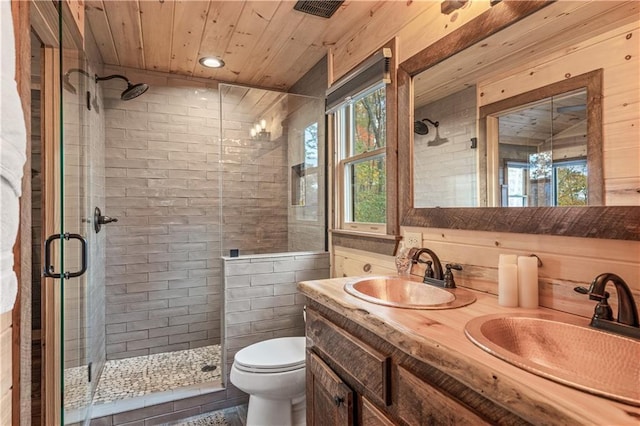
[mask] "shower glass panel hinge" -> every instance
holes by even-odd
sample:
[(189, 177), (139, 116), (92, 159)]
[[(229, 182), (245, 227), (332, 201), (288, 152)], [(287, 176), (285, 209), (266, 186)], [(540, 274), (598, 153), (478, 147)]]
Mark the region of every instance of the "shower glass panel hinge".
[(92, 379), (92, 362), (89, 362), (87, 366), (88, 382), (91, 383)]
[(91, 93), (90, 91), (86, 91), (86, 106), (89, 111), (91, 111)]

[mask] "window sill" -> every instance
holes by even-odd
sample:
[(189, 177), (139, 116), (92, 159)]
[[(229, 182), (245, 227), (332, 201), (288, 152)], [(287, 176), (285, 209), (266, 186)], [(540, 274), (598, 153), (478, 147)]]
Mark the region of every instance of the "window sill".
[(371, 238), (388, 240), (393, 241), (399, 241), (402, 237), (399, 235), (388, 235), (388, 234), (371, 231), (360, 230), (334, 229), (330, 229), (329, 232), (334, 235), (342, 235), (358, 237), (367, 238)]
[(328, 230), (332, 235), (332, 245), (372, 252), (387, 255), (394, 255), (398, 244), (402, 237), (399, 235), (391, 235), (368, 232), (339, 229)]

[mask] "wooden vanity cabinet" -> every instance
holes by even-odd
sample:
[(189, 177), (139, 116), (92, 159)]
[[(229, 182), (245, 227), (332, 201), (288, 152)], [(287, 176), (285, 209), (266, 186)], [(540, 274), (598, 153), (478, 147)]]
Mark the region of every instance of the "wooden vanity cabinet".
[(494, 403), (435, 367), (412, 357), (355, 323), (322, 305), (309, 299), (307, 306), (306, 334), (307, 338), (307, 422), (308, 426), (323, 425), (444, 425), (473, 424), (513, 425), (528, 424), (522, 418)]
[(354, 425), (354, 392), (314, 353), (307, 349), (306, 366), (306, 405), (314, 409), (307, 408), (307, 425), (314, 426)]
[(307, 426), (350, 426), (355, 424), (373, 426), (391, 426), (395, 423), (365, 397), (357, 394), (317, 355), (313, 351), (307, 350), (307, 382), (306, 386), (307, 420)]

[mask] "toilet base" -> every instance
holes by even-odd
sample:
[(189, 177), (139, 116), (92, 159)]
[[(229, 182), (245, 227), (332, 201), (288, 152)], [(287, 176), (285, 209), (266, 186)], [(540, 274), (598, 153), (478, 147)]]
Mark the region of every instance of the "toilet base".
[(247, 420), (246, 426), (306, 426), (306, 401), (304, 395), (293, 400), (285, 399), (270, 399), (254, 395), (250, 395), (248, 407)]

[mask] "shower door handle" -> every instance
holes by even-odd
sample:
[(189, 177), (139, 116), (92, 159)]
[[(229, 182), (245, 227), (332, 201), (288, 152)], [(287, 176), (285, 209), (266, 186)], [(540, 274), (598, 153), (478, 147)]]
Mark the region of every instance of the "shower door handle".
[[(45, 242), (44, 251), (44, 261), (43, 276), (58, 279), (62, 277), (67, 279), (81, 276), (87, 271), (87, 242), (85, 238), (78, 234), (63, 233), (65, 234), (54, 234), (48, 237)], [(51, 263), (51, 244), (56, 240), (62, 238), (66, 240), (75, 239), (79, 240), (81, 244), (81, 270), (74, 272), (64, 272), (63, 274), (54, 272), (54, 267)]]

